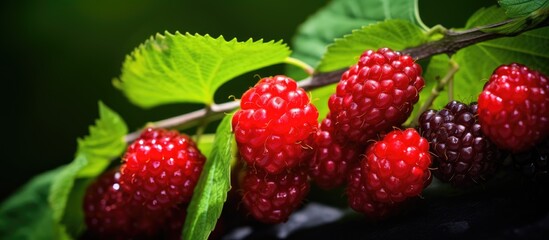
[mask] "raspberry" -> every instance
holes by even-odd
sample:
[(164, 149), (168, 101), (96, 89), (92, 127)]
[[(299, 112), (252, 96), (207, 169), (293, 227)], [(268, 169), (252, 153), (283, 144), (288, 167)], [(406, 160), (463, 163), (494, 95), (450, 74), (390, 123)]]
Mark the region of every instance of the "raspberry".
[(485, 85), (483, 90), (478, 99), (478, 108), (479, 120), (482, 126), (482, 131), (494, 142), (501, 148), (515, 152), (526, 151), (534, 146), (549, 134), (549, 85), (548, 78), (540, 73), (520, 64), (513, 63), (509, 65), (501, 65), (494, 71), (489, 80)]
[(412, 110), (413, 104), (419, 100), (419, 92), (424, 86), (424, 81), (421, 75), (422, 71), (421, 66), (415, 63), (412, 57), (395, 52), (387, 48), (382, 48), (376, 51), (368, 50), (362, 54), (358, 63), (350, 67), (342, 76), (335, 93), (329, 99), (329, 107), (335, 122), (335, 134), (339, 142), (351, 141), (362, 143), (375, 138), (379, 132), (390, 131), (392, 127), (401, 125), (408, 117)]
[(429, 110), (423, 113), (419, 118), (420, 130), (421, 135), (429, 141), (433, 159), (434, 175), (441, 180), (445, 182), (450, 182), (453, 186), (464, 187), (484, 181), (490, 177), (496, 170), (500, 163), (501, 157), (500, 152), (493, 142), (483, 134), (477, 116), (477, 104), (473, 103), (469, 106), (460, 102), (452, 101), (447, 104), (441, 111)]
[(416, 196), (420, 194), (426, 185), (430, 184), (431, 176), (428, 168), (431, 163), (431, 157), (429, 153), (429, 144), (426, 139), (422, 138), (413, 128), (403, 130), (395, 130), (390, 132), (380, 141), (374, 143), (367, 148), (364, 159), (360, 163), (362, 170), (362, 183), (365, 187), (365, 189), (374, 201), (385, 203), (396, 203), (401, 202), (410, 197)]
[(83, 207), (85, 215), (85, 219), (88, 229), (87, 235), (94, 239), (110, 238), (115, 239), (127, 239), (140, 236), (141, 237), (153, 236), (158, 230), (158, 224), (157, 219), (149, 218), (141, 214), (141, 211), (130, 208), (126, 205), (128, 196), (120, 187), (119, 181), (120, 173), (115, 169), (104, 173), (93, 183), (87, 189), (84, 199)]
[(301, 168), (296, 168), (274, 175), (266, 172), (260, 169), (247, 169), (241, 185), (244, 205), (256, 220), (266, 223), (279, 223), (287, 221), (288, 217), (300, 204), (307, 194), (310, 187), (307, 179), (307, 175), (305, 170)]
[(329, 113), (328, 115), (321, 123), (319, 130), (316, 134), (313, 146), (315, 152), (310, 164), (309, 174), (314, 181), (320, 188), (327, 189), (331, 189), (342, 185), (346, 179), (352, 164), (359, 161), (360, 147), (351, 143), (340, 143), (335, 141), (333, 134), (333, 122)]
[(379, 202), (374, 200), (373, 196), (371, 196), (371, 192), (367, 189), (365, 184), (362, 184), (367, 180), (363, 180), (362, 170), (359, 164), (355, 164), (355, 167), (351, 169), (348, 178), (346, 193), (348, 197), (348, 202), (350, 207), (356, 211), (363, 213), (368, 217), (374, 219), (380, 219), (385, 218), (391, 214), (392, 214), (398, 203), (390, 202)]
[(536, 182), (541, 183), (549, 183), (549, 138), (546, 138), (533, 149), (525, 152), (517, 153), (511, 155), (516, 168), (520, 169), (525, 176), (531, 179)]
[(187, 136), (174, 131), (170, 131), (163, 129), (157, 129), (147, 128), (136, 141), (129, 146), (123, 158), (123, 164), (121, 168), (121, 176), (120, 181), (124, 191), (129, 192), (133, 205), (144, 206), (151, 211), (159, 211), (170, 209), (178, 204), (189, 202), (205, 161), (205, 157), (201, 153), (193, 141)]
[(245, 160), (249, 165), (262, 168), (270, 173), (276, 174), (300, 164), (312, 153), (310, 146), (313, 134), (316, 130), (317, 126), (318, 111), (310, 102), (309, 98), (304, 90), (298, 87), (293, 79), (281, 75), (261, 79), (255, 86), (244, 93), (240, 102), (241, 109), (236, 112), (232, 119), (232, 125), (241, 158)]

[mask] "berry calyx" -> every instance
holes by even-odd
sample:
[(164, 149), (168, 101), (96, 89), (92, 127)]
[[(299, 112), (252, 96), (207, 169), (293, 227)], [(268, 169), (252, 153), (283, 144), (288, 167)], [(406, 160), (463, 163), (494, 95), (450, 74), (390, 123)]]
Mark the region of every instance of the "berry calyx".
[(362, 54), (358, 63), (350, 67), (342, 76), (335, 93), (329, 99), (329, 106), (335, 129), (335, 135), (340, 142), (351, 141), (362, 145), (369, 140), (375, 139), (378, 133), (390, 131), (395, 126), (400, 126), (408, 117), (411, 113), (413, 105), (418, 101), (420, 91), (424, 86), (421, 66), (413, 61), (412, 56), (404, 55), (387, 48), (381, 48), (376, 51), (368, 50)]
[(294, 80), (285, 76), (278, 75), (261, 79), (256, 85), (244, 93), (240, 103), (241, 109), (235, 113), (232, 119), (232, 126), (241, 158), (247, 162), (249, 166), (260, 168), (270, 173), (275, 174), (301, 164), (309, 158), (312, 152), (311, 147), (312, 137), (317, 128), (318, 111), (315, 106), (311, 104), (309, 97), (303, 89), (298, 87)]
[(270, 174), (260, 169), (247, 169), (241, 184), (242, 192), (242, 202), (252, 216), (257, 220), (266, 223), (279, 223), (287, 221), (289, 216), (301, 203), (309, 191), (310, 186), (307, 177), (307, 172), (301, 168), (296, 168), (277, 174)]
[(163, 129), (159, 129), (147, 128), (136, 141), (129, 146), (123, 158), (123, 164), (121, 168), (121, 175), (120, 179), (121, 185), (130, 196), (132, 205), (144, 206), (151, 211), (161, 211), (169, 209), (179, 204), (189, 202), (190, 200), (206, 159), (199, 150), (193, 141), (187, 136), (176, 131), (170, 131)]
[(441, 111), (429, 110), (421, 114), (419, 121), (419, 127), (421, 135), (429, 141), (432, 154), (433, 166), (433, 172), (436, 177), (444, 182), (448, 182), (457, 187), (466, 187), (478, 183), (484, 182), (494, 174), (502, 159), (502, 155), (500, 151), (491, 140), (486, 137), (481, 130), (481, 126), (478, 120), (477, 109), (478, 105), (475, 102), (469, 105), (456, 101), (451, 101)]
[(498, 147), (515, 152), (526, 151), (533, 147), (549, 134), (549, 82), (547, 77), (542, 74), (523, 65), (517, 63), (513, 63), (509, 65), (501, 65), (494, 71), (489, 80), (485, 85), (483, 90), (478, 99), (478, 108), (479, 120), (482, 126), (482, 130)]

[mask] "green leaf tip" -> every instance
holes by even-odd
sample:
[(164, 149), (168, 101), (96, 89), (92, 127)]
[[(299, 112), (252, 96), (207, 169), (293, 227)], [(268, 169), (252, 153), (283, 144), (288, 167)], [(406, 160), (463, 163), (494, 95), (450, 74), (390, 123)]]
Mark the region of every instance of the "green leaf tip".
[(242, 74), (265, 67), (283, 62), (290, 54), (289, 47), (281, 41), (273, 41), (265, 42), (261, 39), (256, 41), (250, 39), (242, 42), (234, 38), (228, 41), (222, 36), (214, 38), (209, 35), (172, 33), (166, 32), (162, 34), (157, 34), (138, 46), (125, 60), (122, 67), (121, 76), (113, 81), (114, 86), (123, 92), (134, 104), (146, 108), (172, 103), (202, 103), (206, 105), (212, 105), (215, 92), (221, 85)]
[[(426, 28), (419, 17), (419, 13), (417, 0), (412, 1), (408, 0), (334, 0), (310, 17), (301, 25), (300, 25), (292, 42), (292, 46), (294, 51), (292, 56), (303, 61), (312, 66), (318, 66), (322, 57), (327, 50), (326, 46), (332, 43), (334, 39), (340, 38), (350, 33), (355, 29), (389, 19), (402, 19), (407, 20), (417, 25), (421, 28)], [(290, 75), (295, 72), (289, 72)]]
[(333, 44), (329, 45), (326, 53), (322, 58), (318, 68), (319, 71), (326, 72), (348, 67), (355, 63), (360, 55), (366, 50), (371, 49), (377, 49), (383, 47), (388, 47), (394, 50), (401, 50), (410, 47), (417, 46), (428, 41), (428, 37), (423, 30), (417, 25), (409, 21), (401, 19), (391, 19), (364, 26), (360, 29), (353, 30), (351, 34), (346, 35), (342, 38), (336, 39)]
[(121, 155), (126, 147), (124, 137), (128, 131), (127, 126), (119, 115), (103, 103), (99, 101), (99, 118), (95, 121), (95, 125), (89, 127), (89, 135), (78, 139), (78, 147), (73, 161), (61, 169), (59, 173), (54, 177), (52, 181), (48, 198), (49, 205), (52, 211), (53, 220), (60, 225), (55, 231), (62, 233), (67, 233), (71, 236), (76, 237), (84, 228), (84, 224), (82, 206), (83, 195), (87, 186), (91, 180), (98, 176), (107, 168), (111, 161)]
[(499, 0), (498, 3), (505, 10), (505, 14), (509, 17), (514, 18), (527, 16), (538, 17), (535, 15), (543, 14), (544, 11), (546, 14), (549, 9), (549, 0)]
[(231, 163), (234, 159), (235, 153), (235, 141), (231, 129), (231, 121), (232, 115), (226, 115), (217, 129), (213, 146), (208, 159), (205, 164), (198, 183), (194, 191), (192, 200), (187, 210), (187, 215), (183, 231), (183, 239), (208, 239), (209, 234), (213, 231), (222, 211), (224, 203), (226, 200), (228, 191), (231, 189), (230, 178)]

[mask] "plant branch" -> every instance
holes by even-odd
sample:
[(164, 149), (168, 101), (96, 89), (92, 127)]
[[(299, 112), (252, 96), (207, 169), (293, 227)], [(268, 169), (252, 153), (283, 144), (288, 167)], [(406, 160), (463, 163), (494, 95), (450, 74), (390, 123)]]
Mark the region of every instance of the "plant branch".
[[(455, 74), (458, 70), (459, 69), (459, 65), (455, 62), (454, 61), (450, 61), (450, 68), (445, 76), (436, 83), (438, 84), (432, 87), (431, 93), (428, 98), (423, 105), (419, 108), (419, 113), (422, 113), (429, 109), (432, 105), (434, 101), (440, 94), (440, 92), (444, 90), (444, 87), (448, 85), (452, 80)], [(413, 120), (411, 124), (412, 127), (418, 125), (419, 118), (421, 114), (417, 114), (417, 115)]]
[[(450, 30), (445, 31), (444, 35), (441, 39), (403, 50), (401, 53), (410, 55), (416, 60), (424, 59), (439, 54), (453, 54), (459, 50), (468, 46), (478, 43), (498, 38), (515, 36), (527, 31), (544, 27), (549, 26), (549, 17), (542, 22), (530, 25), (510, 33), (502, 33), (495, 31), (500, 27), (520, 21), (520, 19), (512, 19), (493, 24), (465, 30), (458, 31)], [(226, 113), (230, 112), (239, 107), (239, 100), (234, 101), (221, 104), (214, 104), (210, 106), (210, 111), (206, 108), (198, 110), (149, 124), (151, 126), (161, 128), (177, 128), (181, 129), (198, 125), (202, 120), (211, 121), (221, 119)], [(342, 74), (348, 69), (340, 69), (336, 71), (315, 73), (311, 76), (299, 82), (299, 86), (307, 90), (311, 90), (331, 84), (338, 83)], [(286, 63), (297, 65), (307, 72), (311, 72), (307, 65), (292, 59), (287, 59)], [(135, 140), (139, 135), (142, 130), (138, 130), (129, 134), (125, 137), (125, 141), (129, 143)]]

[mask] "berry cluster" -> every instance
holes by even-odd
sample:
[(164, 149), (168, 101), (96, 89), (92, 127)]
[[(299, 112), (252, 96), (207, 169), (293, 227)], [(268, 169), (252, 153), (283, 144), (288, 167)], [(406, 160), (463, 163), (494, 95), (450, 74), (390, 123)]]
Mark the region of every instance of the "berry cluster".
[[(335, 94), (329, 100), (330, 113), (318, 125), (317, 120), (318, 114), (305, 93), (293, 80), (283, 76), (262, 79), (242, 96), (240, 110), (233, 115), (232, 124), (240, 156), (248, 165), (242, 184), (243, 202), (253, 216), (260, 221), (273, 223), (285, 221), (306, 195), (308, 188), (306, 169), (311, 179), (321, 188), (330, 189), (343, 185), (351, 177), (348, 192), (352, 207), (363, 212), (371, 212), (358, 205), (369, 204), (390, 211), (389, 207), (410, 197), (417, 196), (430, 181), (428, 143), (413, 129), (391, 131), (407, 120), (424, 84), (421, 67), (409, 56), (384, 48), (376, 51), (366, 51), (361, 57), (359, 62), (342, 75)], [(382, 134), (388, 135), (365, 150), (369, 143), (377, 141)]]
[[(383, 48), (376, 51), (368, 50), (362, 54), (357, 64), (353, 65), (343, 74), (334, 94), (330, 98), (328, 104), (330, 112), (324, 120), (315, 143), (316, 153), (311, 165), (312, 177), (320, 187), (327, 189), (343, 185), (347, 179), (347, 192), (349, 204), (352, 208), (373, 218), (382, 217), (393, 211), (396, 205), (410, 197), (417, 196), (430, 181), (430, 173), (428, 169), (431, 161), (426, 140), (420, 137), (414, 129), (396, 130), (409, 116), (413, 106), (418, 100), (420, 91), (424, 85), (421, 68), (409, 55), (404, 55), (387, 48)], [(380, 140), (383, 134), (387, 135)]]
[(268, 223), (274, 223), (286, 221), (291, 212), (298, 207), (308, 192), (309, 184), (306, 172), (302, 169), (312, 154), (312, 141), (318, 126), (317, 120), (318, 112), (303, 89), (298, 87), (293, 79), (281, 75), (262, 79), (253, 87), (244, 93), (241, 100), (241, 109), (236, 112), (232, 119), (232, 127), (238, 147), (240, 158), (247, 163), (246, 172), (241, 185), (244, 205), (255, 219)]
[[(286, 221), (292, 212), (300, 206), (310, 190), (309, 178), (321, 188), (327, 190), (344, 186), (350, 207), (372, 219), (380, 219), (392, 214), (409, 199), (419, 196), (432, 180), (431, 173), (441, 181), (457, 187), (468, 187), (488, 180), (496, 171), (506, 153), (510, 152), (515, 166), (537, 181), (547, 181), (549, 148), (549, 82), (546, 76), (519, 64), (502, 65), (496, 69), (475, 103), (466, 104), (453, 100), (440, 110), (428, 110), (420, 114), (417, 129), (400, 127), (409, 117), (423, 87), (422, 68), (410, 57), (386, 48), (364, 51), (357, 63), (345, 72), (328, 102), (330, 113), (318, 124), (318, 112), (306, 93), (293, 79), (281, 75), (264, 78), (242, 95), (239, 110), (232, 116), (232, 127), (237, 145), (242, 172), (239, 182), (240, 201), (254, 219), (267, 223), (278, 223)], [(94, 238), (132, 239), (139, 238), (179, 238), (187, 206), (206, 160), (190, 138), (175, 131), (148, 128), (128, 148), (119, 168), (105, 172), (87, 190), (84, 202), (85, 221), (88, 227), (87, 235)]]
[[(233, 117), (233, 125), (240, 156), (249, 166), (242, 182), (244, 204), (255, 218), (263, 222), (274, 223), (285, 221), (291, 212), (298, 206), (308, 191), (307, 178), (304, 172), (305, 165), (312, 181), (321, 188), (327, 190), (346, 185), (349, 206), (373, 219), (382, 218), (392, 213), (408, 199), (419, 195), (431, 181), (431, 170), (435, 177), (456, 187), (467, 187), (487, 181), (496, 171), (507, 151), (511, 151), (518, 166), (536, 176), (545, 176), (547, 171), (547, 154), (541, 142), (549, 133), (549, 85), (546, 77), (519, 64), (503, 65), (496, 69), (479, 98), (479, 103), (466, 104), (456, 101), (449, 102), (442, 110), (429, 110), (420, 114), (418, 129), (398, 130), (410, 114), (424, 84), (421, 67), (411, 57), (386, 48), (365, 51), (357, 63), (349, 68), (341, 77), (335, 92), (327, 101), (330, 111), (316, 128), (316, 111), (305, 94), (294, 81), (282, 76), (262, 79), (258, 84), (243, 95), (240, 109)], [(537, 144), (538, 152), (525, 156), (525, 152)]]
[(190, 200), (202, 169), (205, 159), (194, 143), (190, 138), (175, 131), (147, 128), (134, 143), (129, 146), (123, 158), (123, 163), (120, 169), (108, 171), (98, 178), (96, 182), (88, 188), (84, 203), (85, 218), (88, 228), (88, 234), (93, 237), (125, 239), (130, 238), (163, 238), (178, 239), (181, 232), (186, 212), (186, 205)]

